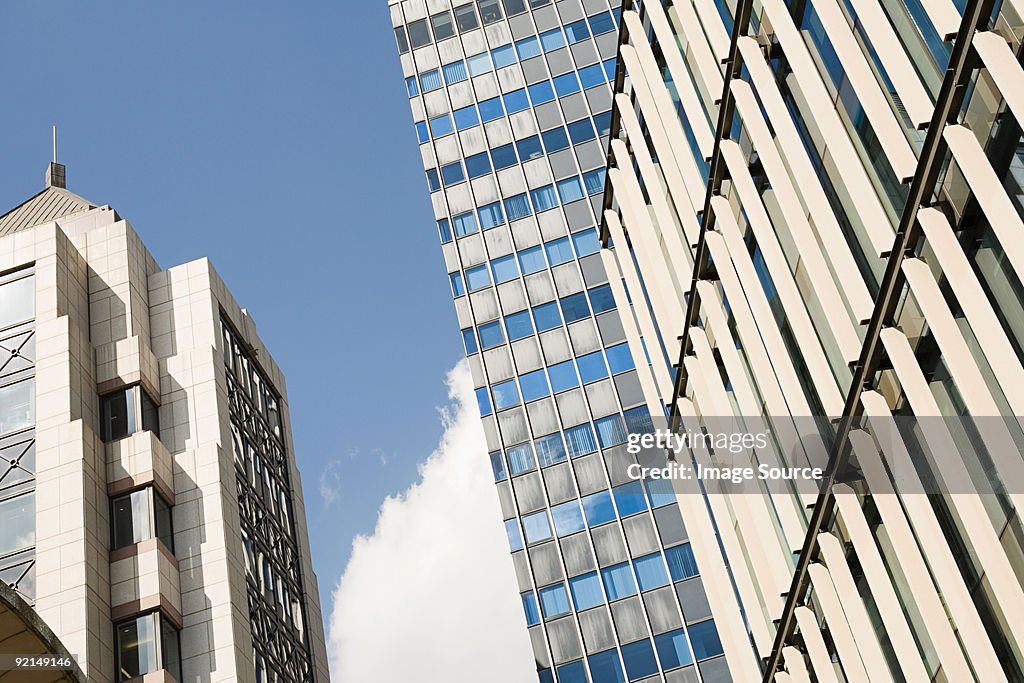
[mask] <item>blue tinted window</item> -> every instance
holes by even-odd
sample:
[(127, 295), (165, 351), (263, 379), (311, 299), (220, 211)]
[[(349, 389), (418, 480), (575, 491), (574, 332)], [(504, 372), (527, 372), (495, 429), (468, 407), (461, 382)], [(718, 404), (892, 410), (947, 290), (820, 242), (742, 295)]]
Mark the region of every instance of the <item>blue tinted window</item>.
[(482, 387), (475, 390), (476, 397), (481, 416), (485, 416), (493, 413), (488, 392), (487, 387)]
[(596, 253), (600, 250), (600, 244), (597, 231), (593, 229), (589, 229), (572, 234), (571, 238), (576, 250), (577, 256), (582, 257)]
[(540, 623), (540, 616), (536, 600), (534, 595), (531, 591), (521, 594), (522, 602), (526, 619), (528, 625), (534, 625)]
[(569, 606), (568, 599), (563, 583), (545, 588), (539, 590), (542, 608), (545, 618), (552, 618), (569, 612)]
[(461, 131), (479, 124), (479, 118), (475, 106), (471, 105), (470, 106), (453, 111), (456, 128)]
[(608, 363), (612, 374), (616, 374), (634, 369), (634, 363), (627, 343), (623, 343), (606, 349)]
[(615, 30), (615, 22), (612, 16), (609, 12), (604, 12), (594, 15), (588, 18), (591, 31), (595, 36), (604, 33)]
[(587, 679), (583, 662), (580, 660), (557, 667), (558, 683), (587, 683)]
[(535, 212), (541, 212), (556, 207), (558, 204), (554, 186), (549, 185), (529, 191)]
[(516, 164), (517, 160), (515, 150), (513, 144), (508, 144), (491, 150), (492, 158), (495, 170), (507, 168)]
[(589, 118), (569, 123), (568, 128), (570, 138), (573, 144), (578, 144), (593, 139), (597, 136), (594, 131), (593, 126)]
[(513, 46), (511, 44), (499, 47), (491, 51), (495, 67), (500, 68), (512, 64), (516, 62), (516, 55)]
[(526, 310), (505, 316), (505, 323), (510, 341), (517, 340), (529, 336), (533, 333), (533, 326), (530, 317), (530, 312)]
[(560, 326), (562, 321), (556, 302), (549, 302), (533, 308), (533, 314), (538, 333)]
[(564, 28), (570, 44), (578, 42), (587, 38), (591, 35), (586, 21), (583, 20), (568, 24)]
[(514, 518), (509, 520), (505, 521), (505, 526), (510, 548), (513, 551), (519, 550), (523, 548), (522, 538), (517, 521)]
[(579, 383), (573, 361), (569, 360), (552, 366), (548, 368), (549, 375), (552, 389), (554, 393), (558, 393), (579, 386)]
[(544, 50), (546, 52), (565, 46), (566, 42), (561, 30), (561, 29), (556, 28), (540, 34), (540, 40)]
[(568, 535), (575, 533), (584, 529), (584, 523), (579, 502), (576, 500), (572, 500), (552, 507), (551, 512), (554, 523), (556, 533), (559, 537)]
[(504, 112), (501, 100), (498, 96), (481, 102), (478, 105), (481, 118), (484, 122), (494, 120), (503, 116)]
[(461, 272), (450, 273), (450, 277), (451, 285), (454, 297), (458, 297), (463, 295), (466, 293), (463, 279)]
[(506, 452), (510, 471), (512, 475), (517, 475), (535, 468), (535, 462), (532, 450), (529, 444), (525, 443), (514, 447), (508, 448)]
[(610, 601), (636, 594), (636, 587), (633, 575), (628, 563), (622, 563), (601, 570), (602, 577), (606, 592)]
[(438, 232), (442, 243), (450, 242), (453, 238), (453, 236), (449, 220), (445, 218), (437, 221)]
[(568, 262), (573, 260), (574, 256), (568, 236), (545, 243), (544, 245), (547, 255), (549, 261), (553, 266)]
[(584, 610), (601, 604), (604, 600), (601, 584), (596, 572), (592, 572), (578, 577), (573, 578), (569, 581), (572, 598), (577, 611)]
[(509, 114), (515, 113), (529, 108), (529, 101), (525, 89), (521, 89), (505, 94), (503, 97), (505, 108)]
[(439, 176), (436, 169), (428, 169), (426, 172), (427, 182), (428, 180), (428, 186), (431, 192), (436, 191), (440, 189), (440, 181)]
[(587, 172), (583, 174), (583, 178), (587, 193), (592, 195), (604, 192), (606, 173), (605, 168), (599, 168)]
[(593, 116), (599, 135), (607, 135), (610, 133), (611, 119), (611, 112), (607, 111)]
[(455, 228), (455, 234), (458, 236), (464, 236), (476, 232), (478, 228), (476, 220), (472, 212), (467, 212), (453, 217), (452, 221)]
[(430, 130), (433, 137), (438, 137), (449, 134), (453, 132), (452, 122), (449, 115), (447, 114), (434, 118), (429, 121)]
[(692, 624), (687, 628), (693, 648), (693, 654), (698, 661), (722, 654), (723, 650), (716, 627), (712, 619), (703, 622)]
[(561, 97), (574, 93), (579, 92), (580, 88), (575, 72), (570, 72), (554, 78), (553, 81), (556, 94)]
[(589, 316), (590, 312), (585, 294), (581, 292), (561, 299), (559, 301), (564, 320), (568, 323), (583, 319)]
[(676, 496), (670, 480), (660, 479), (655, 480), (645, 480), (645, 484), (652, 507), (658, 507), (671, 504), (676, 502)]
[(625, 428), (622, 419), (620, 415), (613, 415), (595, 421), (599, 442), (602, 448), (608, 448), (621, 443), (625, 442), (626, 438)]
[(491, 260), (491, 265), (495, 283), (498, 284), (510, 281), (518, 277), (518, 269), (515, 254), (505, 256)]
[(588, 294), (592, 309), (595, 315), (615, 308), (615, 302), (610, 285), (605, 284), (588, 290)]
[[(523, 274), (530, 274), (544, 269), (546, 265), (542, 247), (538, 245), (518, 252), (518, 257)], [(525, 199), (525, 195), (522, 195)]]
[(500, 410), (519, 404), (519, 396), (514, 379), (505, 382), (497, 384), (492, 387), (492, 391), (495, 409)]
[(568, 138), (564, 128), (559, 127), (554, 129), (543, 132), (541, 135), (545, 149), (549, 154), (559, 150), (567, 148), (569, 144)]
[(531, 209), (527, 196), (525, 193), (513, 196), (504, 200), (504, 204), (505, 212), (509, 221), (513, 221), (530, 215)]
[(504, 217), (500, 202), (494, 202), (494, 203), (478, 208), (478, 214), (481, 228), (485, 230), (504, 223)]
[(489, 458), (491, 465), (494, 478), (496, 482), (501, 481), (507, 478), (504, 460), (501, 451), (494, 451), (489, 454)]
[[(619, 516), (623, 518), (643, 511), (647, 509), (647, 504), (642, 483), (639, 481), (634, 481), (615, 487), (612, 490)], [(598, 431), (600, 436), (600, 425)]]
[(687, 665), (692, 663), (692, 656), (686, 639), (685, 632), (681, 629), (655, 636), (655, 646), (663, 669), (668, 670)]
[(646, 406), (640, 406), (624, 411), (623, 415), (625, 419), (627, 431), (631, 433), (648, 433), (654, 431), (654, 426), (649, 412)]
[(560, 462), (566, 458), (565, 450), (561, 438), (560, 434), (556, 433), (535, 440), (535, 445), (538, 459), (542, 468), (543, 467)]
[(470, 156), (465, 159), (466, 171), (470, 179), (476, 178), (491, 172), (490, 159), (487, 152), (482, 153)]
[(421, 88), (423, 92), (429, 92), (442, 87), (442, 81), (438, 70), (434, 69), (423, 73), (419, 76)]
[(588, 657), (588, 665), (593, 683), (624, 683), (624, 679), (616, 650), (615, 649), (595, 654)]
[(613, 58), (603, 61), (602, 63), (608, 79), (611, 82), (615, 80), (616, 75), (617, 63), (616, 58)]
[(519, 379), (524, 401), (528, 402), (549, 395), (550, 391), (544, 369), (540, 369), (522, 376)]
[(504, 343), (504, 334), (502, 330), (500, 322), (495, 321), (478, 326), (478, 332), (482, 348), (487, 349)]
[(612, 503), (611, 497), (608, 491), (604, 490), (581, 498), (586, 520), (589, 527), (597, 526), (611, 521), (615, 519), (615, 512)]
[(491, 59), (489, 53), (485, 52), (477, 55), (471, 56), (467, 59), (470, 75), (475, 76), (485, 73), (491, 70)]
[(550, 668), (546, 668), (538, 671), (538, 683), (555, 683), (554, 674)]
[(520, 158), (523, 162), (543, 156), (543, 150), (538, 136), (532, 136), (516, 141), (516, 147)]
[(584, 89), (596, 86), (607, 82), (607, 77), (602, 64), (598, 63), (585, 67), (579, 71), (579, 77)]
[(531, 515), (524, 516), (522, 521), (526, 539), (530, 544), (549, 539), (552, 535), (549, 521), (545, 510)]
[(469, 328), (466, 328), (461, 331), (467, 355), (470, 355), (479, 351), (474, 331), (472, 327)]
[(568, 445), (570, 456), (574, 458), (594, 452), (597, 448), (596, 441), (589, 423), (585, 423), (565, 430), (565, 438)]
[(656, 553), (634, 560), (634, 565), (641, 591), (645, 591), (660, 587), (669, 584), (669, 579), (665, 568), (665, 564), (660, 554)]
[(627, 676), (631, 682), (657, 673), (658, 667), (654, 654), (653, 648), (650, 640), (646, 639), (622, 646), (622, 654)]
[(465, 179), (461, 163), (456, 162), (441, 167), (441, 175), (445, 186), (449, 186), (461, 182)]
[(597, 351), (577, 358), (576, 360), (582, 383), (587, 384), (605, 378), (608, 374), (601, 351)]
[(548, 102), (555, 99), (554, 91), (552, 85), (549, 81), (542, 81), (527, 87), (531, 102), (536, 105)]
[(411, 76), (406, 78), (407, 91), (410, 97), (415, 96), (419, 94), (419, 89), (416, 77), (415, 76)]
[(465, 80), (469, 77), (464, 61), (458, 61), (442, 66), (445, 80), (448, 84), (454, 84)]
[(689, 543), (684, 543), (683, 545), (675, 546), (665, 550), (666, 559), (668, 564), (671, 577), (673, 581), (689, 578), (698, 574), (698, 569)]
[(525, 60), (541, 54), (541, 46), (536, 36), (532, 36), (527, 38), (520, 40), (515, 43), (516, 49), (520, 60)]
[(415, 122), (415, 127), (417, 135), (418, 140), (421, 144), (430, 141), (430, 135), (425, 121)]
[(469, 291), (475, 291), (491, 285), (489, 272), (485, 264), (471, 269), (467, 269), (466, 274), (466, 280)]
[(578, 177), (570, 177), (557, 182), (557, 187), (559, 196), (563, 204), (578, 200), (584, 197), (582, 186)]

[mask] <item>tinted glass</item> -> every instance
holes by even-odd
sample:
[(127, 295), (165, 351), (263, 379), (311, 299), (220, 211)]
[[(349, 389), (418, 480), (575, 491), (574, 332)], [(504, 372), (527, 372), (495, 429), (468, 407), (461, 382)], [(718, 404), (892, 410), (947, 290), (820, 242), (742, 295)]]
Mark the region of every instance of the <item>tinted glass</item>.
[(431, 16), (431, 23), (433, 30), (435, 40), (442, 40), (455, 35), (455, 31), (451, 13), (447, 11)]
[(409, 23), (407, 28), (410, 41), (413, 48), (418, 48), (430, 44), (431, 38), (426, 19), (422, 19)]
[(454, 8), (456, 24), (460, 32), (468, 31), (478, 27), (479, 25), (477, 18), (475, 8), (471, 3)]

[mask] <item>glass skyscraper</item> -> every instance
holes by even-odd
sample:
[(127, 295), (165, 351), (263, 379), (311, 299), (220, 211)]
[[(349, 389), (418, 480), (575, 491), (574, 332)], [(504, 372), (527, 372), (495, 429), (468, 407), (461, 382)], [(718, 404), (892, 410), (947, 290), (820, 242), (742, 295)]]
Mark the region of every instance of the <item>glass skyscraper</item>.
[(391, 0), (390, 11), (413, 116), (411, 135), (418, 139), (441, 248), (472, 374), (540, 681), (615, 683), (623, 681), (731, 681), (674, 492), (627, 476), (633, 457), (626, 451), (626, 435), (652, 422), (636, 368), (649, 365), (643, 348), (629, 343), (613, 291), (622, 285), (608, 280), (598, 240), (621, 8), (604, 0), (404, 0)]

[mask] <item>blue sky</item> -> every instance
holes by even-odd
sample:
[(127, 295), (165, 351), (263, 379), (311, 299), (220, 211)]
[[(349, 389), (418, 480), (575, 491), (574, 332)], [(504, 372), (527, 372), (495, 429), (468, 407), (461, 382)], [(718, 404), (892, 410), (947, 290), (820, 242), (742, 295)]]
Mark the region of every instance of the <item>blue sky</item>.
[[(242, 306), (247, 306), (287, 378), (297, 456), (302, 473), (315, 562), (324, 606), (349, 556), (353, 536), (372, 531), (382, 498), (405, 489), (417, 478), (416, 466), (437, 444), (442, 428), (435, 408), (448, 402), (444, 374), (463, 355), (422, 173), (385, 2), (236, 2), (134, 3), (8, 0), (0, 10), (0, 214), (40, 190), (50, 151), (50, 125), (58, 124), (60, 162), (67, 164), (69, 189), (96, 202), (111, 204), (132, 224), (164, 267), (208, 255)], [(320, 482), (325, 473), (333, 504), (320, 495)]]

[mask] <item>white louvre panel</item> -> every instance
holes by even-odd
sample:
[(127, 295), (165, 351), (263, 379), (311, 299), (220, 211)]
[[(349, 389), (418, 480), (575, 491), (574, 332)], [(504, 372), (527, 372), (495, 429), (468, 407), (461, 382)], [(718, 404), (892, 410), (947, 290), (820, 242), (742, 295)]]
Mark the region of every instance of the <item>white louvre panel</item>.
[(793, 683), (794, 679), (790, 675), (789, 673), (783, 671), (779, 671), (774, 675), (773, 680), (777, 683)]
[(794, 647), (785, 647), (783, 650), (783, 655), (787, 670), (791, 678), (794, 683), (811, 683), (809, 673), (802, 653)]
[(1024, 72), (1007, 43), (1000, 35), (992, 32), (979, 32), (973, 38), (972, 45), (982, 59), (985, 65), (1018, 122), (1024, 121)]
[[(693, 4), (702, 23), (703, 28), (717, 60), (722, 63), (729, 55), (730, 38), (720, 17), (714, 0), (693, 0)], [(690, 0), (681, 0), (682, 3)]]
[[(690, 2), (681, 2), (671, 7), (678, 34), (685, 38), (686, 46), (692, 55), (702, 86), (702, 94), (708, 112), (716, 111), (714, 103), (721, 95), (723, 84), (721, 66), (713, 54), (704, 34), (693, 6)], [(660, 44), (675, 46), (676, 40), (665, 14), (665, 10), (659, 2), (645, 5), (648, 19), (651, 23)], [(677, 73), (681, 76), (688, 73), (681, 52), (677, 50), (663, 50), (674, 80)]]
[(802, 606), (796, 608), (794, 613), (812, 664), (813, 671), (819, 683), (840, 683), (836, 673), (835, 668), (823, 639), (822, 633), (814, 613), (808, 607)]
[(849, 683), (874, 683), (873, 679), (869, 678), (850, 624), (843, 609), (842, 601), (836, 590), (828, 569), (820, 563), (812, 563), (808, 567), (815, 596), (820, 606), (836, 647), (843, 670)]
[(936, 30), (943, 39), (949, 39), (957, 34), (961, 21), (961, 15), (951, 0), (931, 0), (921, 3)]

